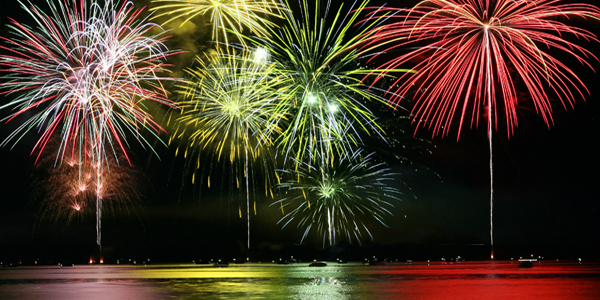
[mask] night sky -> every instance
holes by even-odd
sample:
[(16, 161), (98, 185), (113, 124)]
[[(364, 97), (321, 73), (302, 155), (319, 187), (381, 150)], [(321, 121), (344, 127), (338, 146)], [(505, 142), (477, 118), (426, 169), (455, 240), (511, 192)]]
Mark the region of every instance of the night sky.
[[(600, 259), (600, 181), (597, 173), (600, 168), (600, 128), (599, 124), (600, 102), (599, 75), (583, 68), (578, 74), (590, 89), (591, 96), (575, 105), (575, 109), (563, 109), (557, 102), (554, 108), (554, 123), (549, 130), (538, 115), (526, 109), (519, 111), (519, 127), (510, 139), (502, 129), (494, 134), (494, 236), (498, 259), (530, 254), (569, 259), (581, 256)], [(272, 200), (261, 197), (258, 201), (258, 216), (252, 215), (251, 257), (275, 259), (284, 255), (328, 258), (338, 254), (359, 257), (366, 255), (386, 255), (401, 258), (437, 259), (441, 256), (457, 254), (469, 259), (485, 259), (489, 253), (489, 157), (485, 128), (463, 132), (459, 141), (453, 136), (433, 139), (430, 143), (420, 143), (422, 150), (389, 149), (407, 156), (413, 164), (402, 163), (390, 158), (389, 163), (406, 186), (398, 184), (403, 193), (402, 200), (393, 210), (395, 216), (386, 218), (389, 228), (373, 225), (374, 242), (365, 241), (365, 247), (350, 246), (345, 243), (323, 250), (318, 236), (310, 237), (303, 245), (299, 245), (302, 233), (293, 226), (282, 231), (276, 222), (282, 216), (278, 207), (270, 207)], [(143, 197), (138, 205), (127, 212), (118, 212), (103, 220), (103, 250), (107, 259), (148, 257), (156, 261), (184, 261), (214, 257), (245, 257), (246, 215), (239, 219), (237, 193), (231, 202), (229, 190), (214, 182), (211, 189), (190, 186), (188, 179), (182, 177), (184, 160), (174, 157), (174, 150), (158, 144), (155, 148), (161, 159), (136, 145), (132, 146), (133, 162), (142, 172)], [(39, 136), (33, 132), (12, 149), (8, 146), (0, 149), (2, 172), (0, 186), (0, 260), (85, 260), (98, 253), (93, 217), (67, 224), (41, 221), (37, 217), (37, 205), (32, 199), (32, 182), (36, 180), (31, 149)], [(197, 41), (211, 36), (199, 25), (189, 30), (190, 40), (186, 41), (179, 36), (173, 39), (174, 47), (184, 48), (190, 45), (203, 46)], [(6, 24), (6, 17), (20, 18), (16, 3), (1, 3), (0, 11), (2, 23)], [(0, 139), (4, 139), (19, 123), (15, 121), (0, 125)], [(186, 67), (195, 50), (187, 48), (191, 52), (179, 58), (178, 69)], [(431, 132), (419, 130), (416, 137), (431, 140)], [(408, 136), (412, 135), (414, 128), (407, 124)], [(595, 54), (600, 55), (600, 47), (593, 45)], [(600, 63), (592, 62), (595, 68), (600, 68)], [(0, 114), (4, 116), (10, 112), (5, 109)]]

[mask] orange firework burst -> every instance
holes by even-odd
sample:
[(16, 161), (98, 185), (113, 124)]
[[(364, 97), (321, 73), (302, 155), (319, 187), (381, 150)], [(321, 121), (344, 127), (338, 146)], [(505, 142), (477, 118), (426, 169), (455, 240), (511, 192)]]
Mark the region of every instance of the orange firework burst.
[[(67, 158), (61, 163), (51, 151), (46, 154), (41, 158), (35, 166), (33, 188), (34, 197), (39, 203), (40, 219), (58, 222), (65, 219), (67, 223), (77, 220), (82, 221), (86, 218), (94, 216), (97, 211), (97, 199), (101, 199), (102, 210), (103, 214), (115, 214), (120, 211), (128, 213), (136, 210), (143, 190), (143, 185), (140, 178), (143, 178), (141, 172), (129, 164), (118, 164), (123, 158), (108, 154), (98, 169), (98, 162), (88, 157), (82, 160), (77, 156)], [(58, 142), (56, 138), (49, 146), (58, 148)], [(123, 156), (120, 151), (115, 151), (116, 154)]]

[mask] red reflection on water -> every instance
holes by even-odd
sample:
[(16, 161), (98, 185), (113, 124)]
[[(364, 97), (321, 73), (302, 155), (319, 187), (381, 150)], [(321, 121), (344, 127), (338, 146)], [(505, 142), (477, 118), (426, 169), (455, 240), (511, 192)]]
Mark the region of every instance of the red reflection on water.
[(115, 299), (148, 300), (178, 299), (185, 300), (208, 299), (279, 299), (374, 300), (378, 299), (417, 300), (480, 300), (600, 300), (600, 263), (567, 263), (547, 261), (537, 262), (530, 268), (520, 268), (518, 262), (487, 261), (446, 264), (441, 262), (395, 263), (373, 266), (366, 266), (360, 263), (338, 264), (333, 263), (321, 268), (309, 267), (307, 263), (283, 265), (273, 264), (233, 264), (226, 268), (215, 268), (211, 266), (181, 265), (165, 265), (144, 267), (108, 265), (79, 266), (63, 268), (56, 266), (42, 266), (0, 269), (0, 299), (89, 300)]
[(376, 283), (381, 293), (387, 295), (386, 299), (419, 300), (454, 300), (475, 299), (542, 300), (600, 299), (600, 276), (598, 272), (598, 265), (565, 264), (552, 262), (540, 262), (529, 268), (520, 268), (518, 262), (480, 262), (478, 263), (436, 264), (414, 266), (408, 265), (388, 270), (381, 269), (381, 273), (389, 275), (390, 280)]
[(407, 283), (400, 282), (394, 287), (385, 291), (387, 293), (391, 293), (389, 299), (394, 299), (411, 300), (409, 299), (430, 300), (499, 299), (522, 300), (544, 299), (544, 300), (567, 299), (600, 299), (600, 291), (597, 284), (589, 286), (593, 289), (583, 289), (577, 279), (564, 279), (484, 279), (480, 280), (464, 279), (456, 279), (444, 281), (426, 280)]

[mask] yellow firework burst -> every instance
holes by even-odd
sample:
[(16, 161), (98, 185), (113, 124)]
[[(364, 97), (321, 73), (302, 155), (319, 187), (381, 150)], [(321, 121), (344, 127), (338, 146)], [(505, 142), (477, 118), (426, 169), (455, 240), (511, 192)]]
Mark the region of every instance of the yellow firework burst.
[(272, 144), (270, 135), (281, 131), (275, 122), (271, 121), (275, 112), (277, 98), (283, 91), (277, 87), (278, 80), (273, 69), (275, 65), (264, 61), (260, 55), (260, 51), (228, 54), (217, 51), (217, 53), (205, 55), (196, 59), (198, 66), (187, 70), (190, 79), (177, 87), (184, 100), (180, 101), (181, 116), (177, 118), (177, 128), (172, 136), (186, 140), (185, 157), (189, 151), (210, 150), (216, 155), (217, 161), (227, 156), (232, 163), (244, 157), (243, 153), (248, 150), (250, 159), (256, 158), (260, 153), (261, 148)]
[(273, 0), (250, 1), (242, 0), (154, 0), (151, 2), (159, 4), (150, 10), (161, 11), (155, 17), (167, 17), (165, 24), (177, 19), (182, 19), (182, 25), (194, 18), (198, 16), (210, 15), (210, 21), (212, 24), (212, 39), (221, 42), (228, 44), (227, 32), (229, 32), (235, 35), (241, 43), (245, 43), (242, 33), (246, 28), (252, 33), (258, 36), (264, 36), (268, 35), (268, 27), (272, 27), (277, 26), (268, 17), (282, 18), (281, 14), (284, 9), (283, 5)]
[[(232, 173), (230, 177), (230, 188), (242, 189), (242, 182), (245, 182), (246, 206), (246, 214), (248, 218), (248, 247), (250, 247), (250, 185), (255, 181), (249, 179), (254, 173), (251, 167), (255, 162), (262, 166), (265, 176), (266, 193), (273, 195), (269, 182), (269, 167), (273, 160), (267, 153), (272, 145), (271, 134), (281, 134), (277, 119), (273, 117), (277, 112), (275, 100), (286, 91), (278, 88), (279, 78), (273, 75), (275, 64), (269, 63), (263, 52), (258, 49), (253, 52), (245, 51), (238, 55), (235, 50), (227, 50), (228, 55), (218, 49), (216, 54), (210, 54), (197, 58), (198, 66), (187, 70), (190, 78), (178, 88), (184, 99), (181, 103), (181, 116), (176, 119), (177, 127), (173, 136), (184, 141), (180, 144), (186, 149), (184, 155), (193, 169), (192, 182), (194, 184), (196, 171), (200, 169), (202, 153), (206, 151), (209, 169), (223, 158), (229, 158), (229, 163), (224, 162)], [(240, 202), (240, 217), (242, 217), (242, 206)], [(210, 176), (208, 182), (210, 187)]]

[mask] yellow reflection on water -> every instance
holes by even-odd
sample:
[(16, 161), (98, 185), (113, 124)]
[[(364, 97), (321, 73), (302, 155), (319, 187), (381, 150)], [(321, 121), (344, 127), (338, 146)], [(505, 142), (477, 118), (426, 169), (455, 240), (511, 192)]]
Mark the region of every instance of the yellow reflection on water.
[(278, 274), (276, 267), (272, 270), (257, 266), (247, 265), (233, 265), (229, 267), (214, 267), (211, 265), (193, 267), (181, 265), (179, 266), (170, 266), (162, 268), (135, 269), (136, 275), (145, 278), (158, 279), (162, 278), (167, 279), (204, 278), (237, 278), (260, 277), (274, 277)]
[(325, 267), (310, 267), (306, 264), (283, 265), (261, 264), (241, 264), (220, 268), (211, 266), (155, 268), (144, 270), (137, 270), (137, 275), (150, 279), (164, 279), (169, 281), (168, 289), (177, 295), (212, 297), (216, 297), (220, 299), (245, 299), (249, 297), (253, 299), (281, 299), (281, 297), (288, 299), (316, 299), (339, 300), (349, 299), (351, 294), (356, 292), (357, 286), (347, 284), (348, 279), (342, 266), (331, 264)]

